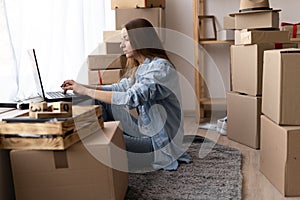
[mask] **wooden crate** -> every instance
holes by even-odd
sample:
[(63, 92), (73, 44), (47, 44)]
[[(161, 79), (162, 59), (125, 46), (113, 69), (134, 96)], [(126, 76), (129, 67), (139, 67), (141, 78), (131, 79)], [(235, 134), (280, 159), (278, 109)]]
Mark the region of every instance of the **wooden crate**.
[(82, 139), (104, 127), (104, 123), (102, 117), (102, 107), (98, 106), (73, 106), (73, 117), (50, 123), (36, 122), (26, 122), (8, 123), (3, 120), (0, 124), (0, 148), (5, 149), (24, 149), (47, 150), (63, 150)]

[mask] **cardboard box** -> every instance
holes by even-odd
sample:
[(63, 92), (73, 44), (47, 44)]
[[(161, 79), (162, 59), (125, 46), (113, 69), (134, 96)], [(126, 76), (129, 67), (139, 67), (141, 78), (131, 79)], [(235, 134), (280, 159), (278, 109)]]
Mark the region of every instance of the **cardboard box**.
[(279, 12), (277, 11), (271, 11), (273, 12), (267, 11), (262, 11), (260, 12), (254, 12), (240, 13), (235, 15), (235, 29), (250, 29), (269, 28), (279, 28)]
[(119, 54), (123, 55), (124, 54), (121, 48), (120, 47), (120, 43), (110, 43), (100, 42), (99, 45), (89, 54), (95, 55), (99, 54), (103, 55), (112, 54)]
[(227, 95), (227, 137), (230, 139), (255, 149), (260, 149), (260, 126), (261, 104), (261, 97), (256, 97), (232, 92), (228, 92)]
[(111, 0), (111, 9), (116, 9), (116, 8), (120, 9), (127, 8), (145, 8), (160, 7), (165, 8), (166, 3), (165, 0)]
[(262, 115), (261, 118), (261, 138), (260, 161), (260, 170), (271, 183), (285, 196), (300, 196), (300, 144), (300, 126), (280, 126), (276, 124), (266, 117)]
[(292, 38), (300, 38), (300, 23), (295, 24), (291, 24), (282, 22), (281, 26), (283, 31), (289, 31), (289, 37)]
[(138, 18), (143, 18), (149, 20), (155, 28), (156, 27), (165, 28), (165, 13), (164, 9), (160, 8), (150, 8), (140, 9), (133, 8), (129, 9), (116, 9), (115, 14), (116, 26), (116, 30), (121, 30), (124, 26), (125, 24), (131, 20)]
[[(128, 163), (125, 148), (124, 140), (122, 131), (118, 127), (120, 122), (106, 122), (103, 131), (96, 132), (92, 135), (81, 142), (75, 144), (67, 150), (63, 151), (45, 151), (17, 150), (11, 151), (11, 161), (16, 197), (17, 200), (54, 200), (84, 200), (113, 199), (124, 199), (128, 185), (128, 175), (126, 171)], [(117, 170), (117, 168), (124, 169), (124, 171)]]
[(108, 54), (123, 54), (123, 50), (120, 47), (120, 43), (116, 42), (118, 43), (114, 42), (106, 42), (104, 43), (105, 49), (105, 53)]
[(108, 54), (123, 54), (123, 50), (120, 48), (121, 40), (121, 31), (119, 30), (115, 30), (117, 31), (103, 31), (103, 38), (105, 49), (105, 53)]
[(300, 49), (285, 49), (283, 50), (279, 50), (265, 51), (264, 57), (263, 88), (263, 95), (262, 112), (272, 120), (278, 124), (283, 125), (300, 125), (300, 67)]
[(234, 40), (234, 31), (232, 30), (221, 30), (217, 32), (217, 40)]
[(125, 55), (117, 54), (91, 54), (89, 55), (88, 56), (88, 67), (90, 70), (107, 69), (121, 69), (125, 67), (126, 65), (127, 60)]
[(243, 93), (254, 96), (262, 94), (262, 76), (263, 58), (263, 54), (264, 50), (270, 49), (274, 49), (274, 44), (269, 43), (265, 44), (259, 44), (243, 46), (237, 45), (231, 45), (231, 72), (232, 90), (238, 92)]
[(120, 80), (123, 74), (123, 70), (121, 69), (110, 69), (108, 70), (89, 70), (88, 73), (88, 83), (91, 85), (104, 85), (116, 83)]
[(297, 43), (285, 43), (281, 44), (267, 43), (261, 43), (263, 44), (245, 45), (231, 45), (231, 72), (232, 90), (238, 92), (243, 93), (254, 96), (258, 95), (262, 95), (262, 84), (263, 62), (263, 55), (264, 51), (277, 48), (284, 48), (297, 47)]
[(98, 46), (91, 54), (100, 54), (104, 55), (111, 54), (119, 54), (123, 55), (124, 54), (121, 48), (120, 47), (120, 43), (110, 43), (100, 42)]
[(164, 42), (165, 40), (166, 35), (165, 24), (165, 9), (161, 8), (142, 8), (144, 9), (138, 8), (131, 8), (127, 9), (116, 9), (115, 14), (116, 30), (121, 30), (127, 22), (137, 18), (142, 18), (146, 19), (151, 22), (151, 23), (156, 30), (161, 41)]
[(270, 43), (285, 43), (290, 42), (289, 36), (289, 32), (287, 31), (271, 31), (256, 30), (248, 31), (248, 29), (244, 29), (242, 30), (235, 30), (235, 45), (242, 45), (240, 44), (247, 45), (251, 44)]
[(234, 30), (235, 28), (235, 17), (229, 16), (225, 16), (223, 19), (223, 28), (226, 30)]
[(114, 30), (112, 31), (103, 31), (103, 41), (106, 42), (111, 42), (120, 43), (122, 42), (121, 35), (121, 30)]
[(3, 200), (13, 200), (15, 199), (14, 190), (13, 179), (11, 169), (10, 159), (9, 156), (10, 150), (4, 150), (0, 149), (0, 191), (0, 199)]

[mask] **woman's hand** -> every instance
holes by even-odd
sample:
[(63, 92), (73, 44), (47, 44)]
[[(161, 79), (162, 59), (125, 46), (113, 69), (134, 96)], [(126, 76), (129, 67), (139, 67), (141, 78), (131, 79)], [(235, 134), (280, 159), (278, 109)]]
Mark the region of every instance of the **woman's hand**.
[(65, 94), (67, 91), (68, 90), (72, 90), (76, 93), (84, 95), (86, 95), (88, 88), (87, 88), (84, 86), (78, 83), (73, 80), (68, 80), (64, 81), (62, 85), (61, 86), (61, 87), (64, 91)]
[(65, 80), (61, 86), (61, 87), (66, 94), (67, 90), (73, 90), (75, 94), (76, 93), (90, 97), (106, 103), (111, 104), (112, 102), (113, 91), (107, 91), (97, 90), (96, 92), (96, 88), (90, 88), (88, 85), (86, 86), (77, 82), (73, 80)]

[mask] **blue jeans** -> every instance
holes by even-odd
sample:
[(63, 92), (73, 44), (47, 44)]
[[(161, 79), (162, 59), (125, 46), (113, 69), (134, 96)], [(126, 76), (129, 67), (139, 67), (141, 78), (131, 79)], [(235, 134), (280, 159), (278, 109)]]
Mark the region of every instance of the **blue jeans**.
[(143, 135), (139, 132), (138, 126), (137, 119), (135, 118), (124, 109), (124, 107), (104, 103), (99, 101), (95, 101), (96, 106), (97, 105), (101, 105), (103, 109), (103, 117), (104, 121), (120, 121), (123, 130), (125, 143), (127, 151), (135, 153), (144, 153), (153, 152), (153, 147), (152, 143), (151, 138)]

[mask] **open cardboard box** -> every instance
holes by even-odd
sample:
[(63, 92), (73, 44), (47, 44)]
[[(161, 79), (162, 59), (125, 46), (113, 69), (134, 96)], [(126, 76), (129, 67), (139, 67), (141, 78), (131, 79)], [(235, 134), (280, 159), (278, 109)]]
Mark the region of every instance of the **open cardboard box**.
[[(63, 151), (43, 150), (12, 150), (10, 156), (15, 189), (16, 199), (21, 200), (84, 200), (115, 199), (124, 199), (127, 189), (128, 184), (127, 163), (127, 155), (125, 149), (123, 134), (119, 127), (119, 122), (105, 122), (105, 128), (77, 143), (73, 145), (68, 149)], [(124, 170), (118, 170), (117, 168)]]

